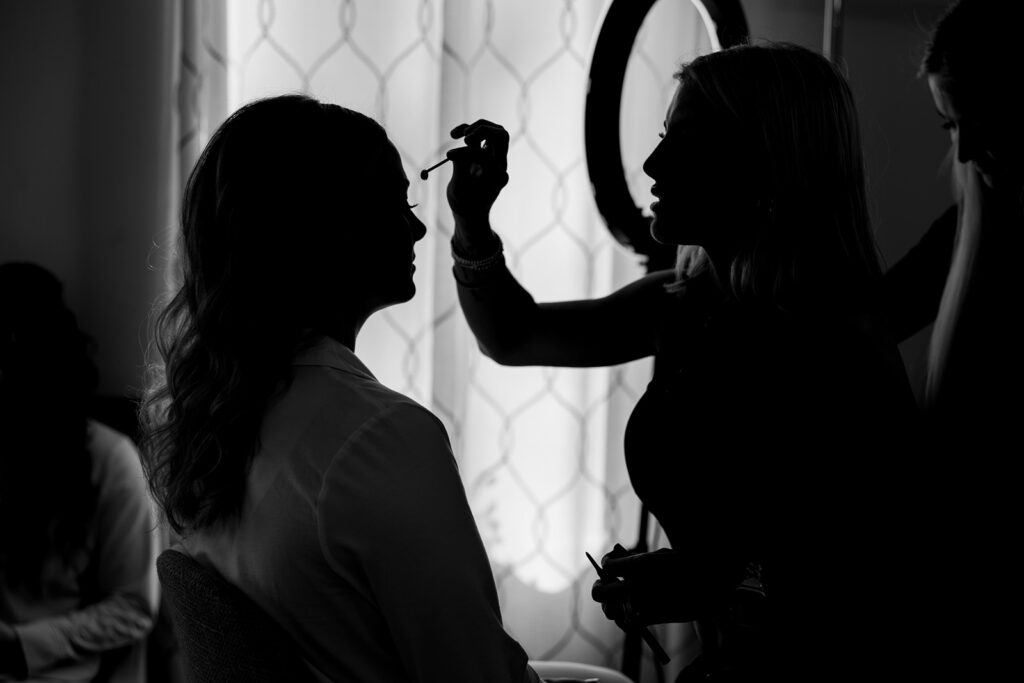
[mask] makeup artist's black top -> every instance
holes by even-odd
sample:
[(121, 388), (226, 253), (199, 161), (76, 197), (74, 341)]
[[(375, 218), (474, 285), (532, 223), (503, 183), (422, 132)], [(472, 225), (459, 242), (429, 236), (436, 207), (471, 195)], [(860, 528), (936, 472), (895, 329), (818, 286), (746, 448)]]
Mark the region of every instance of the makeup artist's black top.
[(899, 435), (915, 423), (916, 406), (894, 344), (865, 316), (810, 320), (738, 305), (695, 306), (683, 294), (678, 313), (665, 328), (652, 380), (628, 422), (625, 445), (629, 476), (638, 495), (663, 527), (674, 549), (685, 553), (706, 577), (707, 590), (725, 593), (741, 579), (746, 562), (761, 561), (768, 595), (781, 625), (816, 629), (832, 638), (864, 620), (850, 617), (850, 607), (881, 596), (863, 594), (879, 577), (875, 576), (887, 532), (903, 522), (893, 518), (892, 504), (904, 495)]
[[(860, 449), (887, 449), (891, 429), (914, 422), (916, 406), (895, 347), (866, 317), (808, 320), (737, 305), (719, 305), (692, 315), (684, 299), (677, 317), (667, 323), (656, 361), (655, 375), (629, 421), (626, 434), (626, 455), (633, 486), (666, 528), (666, 533), (690, 547), (703, 540), (692, 528), (701, 506), (720, 508), (723, 500), (735, 500), (744, 517), (765, 512), (745, 509), (755, 497), (762, 506), (773, 493), (739, 496), (754, 489), (803, 489), (787, 495), (812, 496), (836, 488), (831, 476), (855, 477), (873, 464)], [(741, 534), (745, 522), (731, 520)]]
[[(820, 622), (820, 632), (836, 639), (854, 600), (848, 596), (865, 590), (859, 571), (887, 553), (876, 533), (881, 523), (897, 529), (902, 522), (891, 518), (891, 503), (905, 487), (899, 433), (913, 426), (917, 408), (894, 344), (867, 315), (788, 317), (772, 311), (713, 303), (706, 276), (697, 276), (679, 298), (657, 308), (664, 327), (658, 347), (655, 376), (631, 416), (626, 435), (627, 464), (634, 489), (664, 527), (674, 549), (688, 554), (703, 568), (710, 591), (733, 586), (747, 561), (765, 562), (765, 578), (773, 604), (798, 603), (805, 611), (781, 615), (803, 631)], [(501, 263), (481, 271), (455, 265), (461, 306), (477, 333), (493, 337), (516, 334), (527, 326), (537, 304)]]

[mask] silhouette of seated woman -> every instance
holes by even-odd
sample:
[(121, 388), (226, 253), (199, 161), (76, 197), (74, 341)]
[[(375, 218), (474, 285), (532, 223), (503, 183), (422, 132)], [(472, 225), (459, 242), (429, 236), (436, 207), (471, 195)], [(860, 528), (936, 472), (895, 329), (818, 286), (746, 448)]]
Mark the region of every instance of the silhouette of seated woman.
[[(854, 99), (843, 76), (822, 56), (792, 45), (742, 46), (704, 56), (683, 67), (661, 140), (643, 166), (654, 182), (652, 235), (660, 242), (681, 245), (677, 271), (653, 273), (601, 299), (538, 304), (508, 271), (487, 214), (508, 178), (506, 157), (509, 136), (501, 127), (483, 120), (454, 129), (468, 145), (451, 153), (455, 169), (447, 191), (456, 226), (452, 244), (460, 304), (484, 354), (506, 365), (601, 366), (656, 356), (655, 375), (632, 414), (624, 437), (632, 486), (664, 528), (674, 551), (631, 557), (605, 556), (605, 568), (625, 581), (595, 583), (594, 594), (610, 617), (638, 622), (696, 621), (705, 656), (683, 675), (696, 680), (713, 671), (719, 680), (782, 680), (799, 667), (770, 668), (769, 657), (785, 661), (787, 637), (799, 643), (799, 666), (824, 680), (847, 663), (867, 614), (855, 610), (881, 581), (878, 565), (886, 524), (884, 480), (890, 467), (877, 450), (888, 430), (912, 421), (917, 410), (897, 351), (875, 318), (870, 298), (881, 275), (866, 206), (862, 155)], [(756, 624), (739, 623), (733, 599), (736, 587), (749, 587), (767, 597), (770, 619)], [(835, 571), (856, 580), (835, 582)]]
[(61, 283), (42, 267), (29, 263), (0, 264), (0, 680), (139, 681), (145, 677), (144, 641), (155, 620), (157, 584), (154, 564), (155, 520), (136, 449), (128, 438), (89, 417), (98, 376), (91, 354), (92, 344), (63, 300)]
[(503, 629), (493, 577), (441, 422), (417, 402), (380, 384), (355, 353), (359, 330), (370, 315), (414, 296), (414, 246), (427, 232), (407, 201), (408, 184), (398, 152), (377, 123), (357, 112), (297, 95), (266, 99), (243, 106), (216, 131), (191, 174), (182, 203), (182, 285), (158, 318), (155, 339), (161, 358), (147, 400), (147, 467), (151, 485), (172, 527), (183, 537), (182, 549), (215, 569), (283, 626), (312, 673), (324, 681), (537, 681), (523, 650)]

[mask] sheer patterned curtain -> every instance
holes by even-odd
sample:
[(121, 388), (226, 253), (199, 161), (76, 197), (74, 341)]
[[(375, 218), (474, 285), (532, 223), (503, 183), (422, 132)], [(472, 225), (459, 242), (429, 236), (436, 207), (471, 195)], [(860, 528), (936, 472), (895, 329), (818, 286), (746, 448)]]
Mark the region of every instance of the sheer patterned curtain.
[[(510, 268), (539, 301), (600, 297), (642, 274), (637, 257), (612, 242), (594, 206), (584, 161), (582, 124), (590, 51), (605, 7), (602, 2), (579, 0), (180, 0), (181, 58), (178, 68), (179, 181), (183, 181), (213, 129), (235, 108), (257, 97), (299, 91), (364, 112), (381, 122), (400, 152), (412, 183), (410, 198), (430, 232), (417, 246), (416, 299), (371, 318), (355, 350), (382, 382), (415, 398), (442, 418), (449, 431), (472, 508), (492, 562), (507, 627), (533, 658), (573, 660), (617, 666), (622, 636), (588, 597), (594, 577), (583, 551), (599, 556), (616, 542), (635, 543), (640, 507), (629, 485), (622, 450), (624, 423), (650, 376), (650, 361), (602, 369), (502, 368), (480, 354), (459, 309), (450, 269), (451, 218), (443, 195), (450, 170), (441, 170), (422, 183), (417, 172), (440, 159), (453, 143), (447, 132), (458, 123), (487, 117), (510, 130), (509, 184), (492, 211), (493, 228), (503, 237)], [(681, 61), (711, 49), (699, 14), (690, 3), (662, 2), (655, 6), (639, 36), (628, 70), (623, 100), (623, 158), (634, 195), (641, 204), (649, 202), (649, 183), (639, 167), (656, 142), (674, 86), (671, 75)], [(686, 634), (675, 632), (669, 650), (687, 647)]]

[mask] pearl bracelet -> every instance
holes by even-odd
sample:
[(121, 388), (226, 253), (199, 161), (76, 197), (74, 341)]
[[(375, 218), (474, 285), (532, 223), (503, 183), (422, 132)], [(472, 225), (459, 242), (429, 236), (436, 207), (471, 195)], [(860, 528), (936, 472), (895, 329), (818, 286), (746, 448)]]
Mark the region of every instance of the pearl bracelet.
[(459, 255), (456, 251), (453, 240), (451, 246), (451, 252), (453, 260), (455, 264), (464, 268), (481, 271), (490, 269), (504, 262), (503, 246), (500, 238), (495, 235), (498, 244), (497, 249), (494, 253), (481, 259), (468, 259)]

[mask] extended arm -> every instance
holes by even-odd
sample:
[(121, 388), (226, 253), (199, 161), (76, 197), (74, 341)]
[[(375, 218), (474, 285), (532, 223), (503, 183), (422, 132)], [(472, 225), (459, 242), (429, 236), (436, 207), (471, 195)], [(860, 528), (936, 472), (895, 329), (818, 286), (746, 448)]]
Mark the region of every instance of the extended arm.
[(600, 299), (538, 304), (508, 271), (501, 253), (501, 242), (490, 229), (489, 209), (508, 180), (507, 163), (508, 134), (503, 128), (485, 120), (453, 129), (453, 136), (464, 137), (468, 146), (448, 152), (454, 168), (447, 195), (456, 221), (452, 244), (459, 301), (483, 352), (496, 361), (508, 365), (537, 365), (582, 367), (614, 365), (654, 354), (658, 329), (672, 300), (663, 287), (674, 278), (670, 271), (653, 274)]
[(485, 270), (475, 270), (456, 263), (454, 269), (460, 305), (482, 351), (492, 359), (504, 365), (534, 365), (588, 367), (619, 364), (655, 354), (659, 326), (668, 314), (671, 298), (663, 287), (675, 277), (671, 271), (657, 272), (630, 284), (603, 298), (538, 304), (511, 274), (502, 260)]

